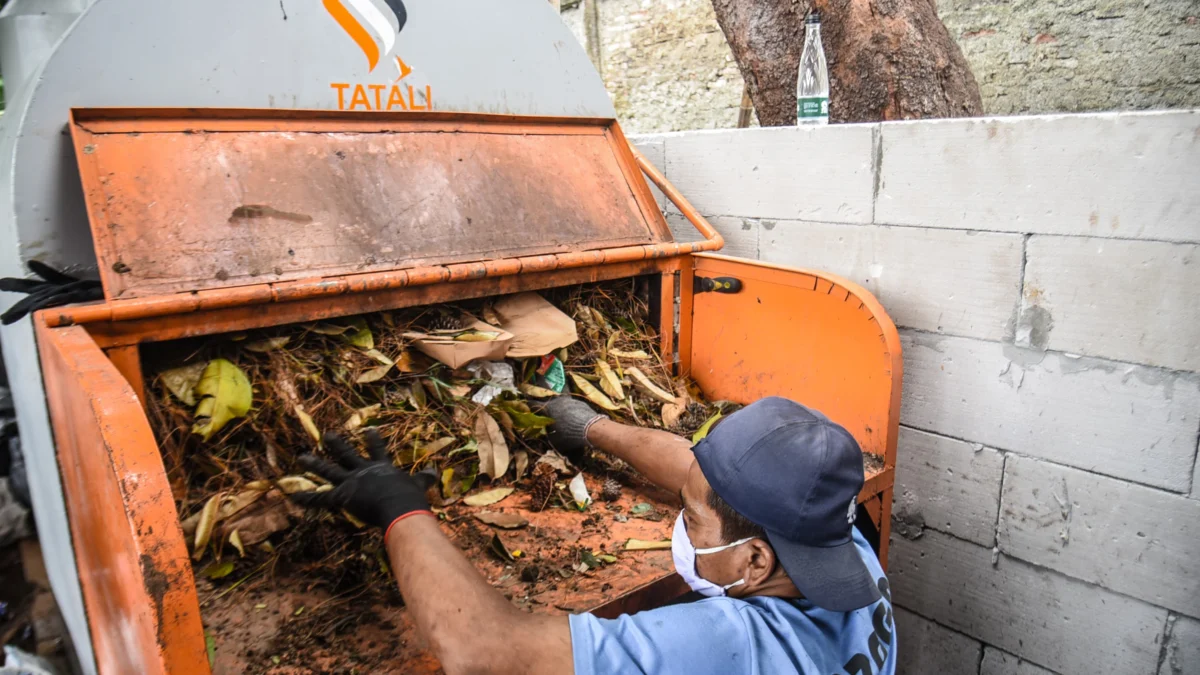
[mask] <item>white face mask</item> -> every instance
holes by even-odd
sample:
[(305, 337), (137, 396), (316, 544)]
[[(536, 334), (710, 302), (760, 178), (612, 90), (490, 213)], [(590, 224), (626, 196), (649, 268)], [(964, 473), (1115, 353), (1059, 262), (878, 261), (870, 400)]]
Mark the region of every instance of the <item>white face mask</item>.
[(745, 583), (744, 578), (724, 586), (715, 584), (699, 576), (696, 570), (696, 556), (716, 553), (746, 543), (755, 537), (746, 538), (724, 545), (716, 547), (699, 549), (694, 548), (687, 533), (682, 510), (675, 523), (672, 541), (672, 551), (674, 563), (677, 572), (693, 591), (708, 597), (724, 596), (728, 589)]

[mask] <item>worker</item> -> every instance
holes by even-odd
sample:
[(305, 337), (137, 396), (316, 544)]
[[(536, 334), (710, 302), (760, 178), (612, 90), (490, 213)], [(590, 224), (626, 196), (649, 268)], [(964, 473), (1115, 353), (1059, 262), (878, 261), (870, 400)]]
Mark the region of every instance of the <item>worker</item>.
[(342, 467), (306, 455), (301, 462), (336, 485), (331, 491), (296, 495), (300, 504), (347, 510), (365, 522), (382, 528), (392, 567), (411, 616), (448, 673), (533, 673), (586, 675), (624, 673), (872, 675), (895, 673), (896, 647), (888, 582), (872, 550), (854, 526), (856, 499), (864, 481), (862, 454), (851, 434), (819, 413), (784, 398), (764, 398), (724, 418), (696, 446), (671, 433), (620, 424), (596, 413), (583, 401), (564, 396), (549, 401), (545, 413), (554, 419), (552, 441), (565, 453), (593, 447), (628, 462), (650, 481), (680, 497), (683, 507), (674, 527), (672, 550), (676, 571), (702, 599), (605, 620), (585, 613), (567, 617), (523, 612), (491, 586), (438, 527), (418, 479), (394, 467), (379, 435), (368, 435), (369, 460), (363, 458), (338, 436), (327, 435), (324, 442)]

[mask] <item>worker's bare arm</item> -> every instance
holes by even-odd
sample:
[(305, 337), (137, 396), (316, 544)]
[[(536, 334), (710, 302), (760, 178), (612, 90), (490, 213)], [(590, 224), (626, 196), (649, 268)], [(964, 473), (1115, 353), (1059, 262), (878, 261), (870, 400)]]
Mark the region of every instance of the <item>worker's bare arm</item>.
[(673, 494), (678, 494), (686, 482), (689, 469), (693, 459), (691, 444), (688, 440), (665, 431), (643, 428), (621, 424), (605, 418), (594, 422), (587, 430), (587, 440), (595, 447), (626, 461), (650, 481)]
[(491, 586), (440, 530), (435, 519), (427, 516), (414, 516), (396, 523), (391, 529), (386, 543), (393, 570), (409, 611), (421, 633), (427, 638), (448, 675), (472, 673), (570, 674), (574, 672), (569, 624), (567, 617), (530, 614), (519, 610)]

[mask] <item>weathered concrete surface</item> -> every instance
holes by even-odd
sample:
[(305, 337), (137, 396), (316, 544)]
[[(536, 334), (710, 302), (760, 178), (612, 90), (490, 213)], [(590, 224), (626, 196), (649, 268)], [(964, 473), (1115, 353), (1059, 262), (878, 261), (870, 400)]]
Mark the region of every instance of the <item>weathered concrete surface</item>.
[(889, 574), (896, 604), (972, 637), (1056, 670), (1075, 673), (1146, 675), (1157, 668), (1161, 635), (1168, 611), (1001, 555), (993, 567), (993, 551), (934, 531), (928, 531), (917, 541), (892, 536)]
[[(1034, 236), (1028, 240), (1023, 309), (1045, 314), (1040, 320), (1049, 322), (1044, 348), (1183, 370), (1200, 371), (1200, 268), (1200, 245), (1071, 237)], [(1200, 211), (1195, 217), (1195, 235), (1200, 237)], [(1200, 166), (1200, 151), (1194, 161)]]
[(995, 542), (995, 530), (1000, 503), (1000, 482), (1004, 464), (1004, 456), (995, 450), (901, 426), (898, 445), (892, 528), (903, 536), (918, 536), (922, 527), (929, 527), (990, 548)]
[(974, 673), (978, 667), (982, 647), (981, 643), (910, 612), (896, 607), (894, 613), (899, 649), (897, 656), (897, 673), (910, 675), (933, 674), (957, 674)]
[(1164, 650), (1164, 656), (1157, 675), (1194, 675), (1200, 672), (1200, 621), (1187, 617), (1172, 617), (1173, 621), (1169, 629), (1170, 635)]
[(839, 274), (869, 289), (887, 308), (896, 325), (934, 332), (996, 340), (1004, 339), (1012, 313), (1012, 304), (1021, 284), (1022, 239), (1021, 235), (870, 225), (849, 227), (835, 224), (783, 220), (764, 224), (759, 258), (774, 263), (820, 269)]
[[(706, 216), (732, 215), (769, 219), (785, 219), (857, 223), (868, 223), (871, 218), (874, 186), (872, 144), (874, 125), (841, 125), (822, 129), (786, 127), (663, 135), (666, 142), (666, 168), (670, 181)], [(819, 162), (807, 161), (819, 157)]]
[[(636, 147), (660, 172), (665, 171), (665, 142), (659, 137), (653, 136), (635, 138), (630, 140)], [(665, 209), (668, 203), (665, 195), (647, 178), (648, 183), (661, 209)]]
[(1006, 114), (1193, 107), (1200, 105), (1200, 77), (1196, 65), (1200, 60), (1200, 8), (1194, 0), (1057, 0), (1015, 3), (1010, 0), (939, 0), (938, 12), (951, 34), (957, 40), (972, 67), (988, 114)]
[(1005, 467), (999, 535), (999, 547), (1004, 553), (1190, 616), (1200, 616), (1200, 501), (1026, 457), (1009, 455)]
[(1196, 240), (1200, 207), (1200, 162), (1200, 111), (978, 120), (949, 120), (883, 124), (882, 129), (883, 154), (880, 189), (875, 218), (877, 223), (1017, 232), (1186, 241)]
[[(758, 258), (760, 232), (763, 224), (757, 219), (726, 216), (707, 217), (707, 219), (725, 239), (725, 247), (716, 253), (752, 259)], [(692, 224), (680, 213), (668, 212), (667, 221), (676, 240), (680, 242), (690, 242), (699, 241), (703, 238)]]
[(1053, 672), (992, 647), (985, 647), (982, 661), (980, 665), (979, 675), (1055, 675)]
[(1200, 403), (1200, 377), (1053, 353), (1035, 354), (998, 343), (906, 332), (901, 335), (905, 358), (905, 378), (901, 422), (908, 426), (981, 443), (1001, 450), (1011, 450), (1099, 473), (1181, 492), (1190, 490)]
[[(743, 81), (708, 0), (603, 0), (599, 5), (603, 64), (602, 73), (624, 128), (630, 132), (640, 132), (735, 127), (742, 97)], [(583, 6), (569, 4), (562, 17), (583, 45)]]

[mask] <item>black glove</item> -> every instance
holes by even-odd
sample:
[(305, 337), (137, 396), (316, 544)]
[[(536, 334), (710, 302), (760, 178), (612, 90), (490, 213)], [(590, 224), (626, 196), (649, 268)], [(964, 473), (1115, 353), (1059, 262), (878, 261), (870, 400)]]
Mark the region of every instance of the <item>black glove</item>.
[(414, 512), (430, 510), (424, 493), (435, 478), (428, 474), (421, 473), (414, 476), (398, 469), (392, 464), (384, 440), (373, 429), (366, 432), (367, 448), (371, 459), (362, 458), (341, 436), (327, 432), (322, 439), (324, 445), (341, 466), (336, 466), (308, 454), (302, 455), (298, 461), (306, 468), (334, 483), (334, 489), (323, 492), (301, 492), (291, 495), (292, 499), (305, 507), (321, 507), (333, 510), (344, 509), (364, 523), (385, 529), (401, 517)]
[(0, 291), (26, 293), (27, 297), (20, 300), (0, 316), (0, 321), (6, 326), (19, 320), (29, 313), (40, 309), (73, 303), (100, 300), (104, 298), (101, 282), (94, 280), (81, 280), (74, 276), (59, 272), (39, 261), (30, 260), (27, 264), (30, 270), (43, 280), (12, 278), (0, 279)]
[(586, 403), (567, 395), (562, 395), (551, 399), (543, 406), (541, 412), (555, 421), (549, 431), (548, 438), (555, 448), (565, 453), (576, 453), (591, 446), (587, 439), (587, 432), (591, 425), (605, 417), (596, 412)]

